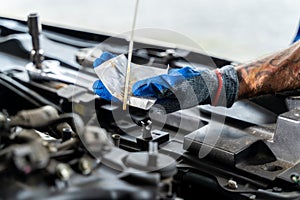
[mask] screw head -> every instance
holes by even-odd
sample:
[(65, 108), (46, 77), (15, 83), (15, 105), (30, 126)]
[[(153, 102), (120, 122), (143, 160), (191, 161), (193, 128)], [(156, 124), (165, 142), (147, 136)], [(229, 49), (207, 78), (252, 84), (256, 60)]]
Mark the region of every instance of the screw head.
[(290, 177), (293, 182), (298, 184), (300, 181), (300, 175), (297, 173), (292, 173), (290, 176)]
[(228, 179), (227, 186), (228, 188), (236, 190), (237, 188), (238, 190), (238, 186), (237, 182), (231, 179), (229, 181)]
[(82, 158), (80, 159), (78, 165), (79, 163), (79, 168), (82, 173), (82, 174), (86, 175), (91, 173), (92, 169), (92, 165), (90, 161), (84, 158)]
[(61, 163), (57, 165), (56, 168), (56, 173), (59, 178), (64, 181), (70, 180), (69, 179), (71, 176), (71, 169), (68, 165)]

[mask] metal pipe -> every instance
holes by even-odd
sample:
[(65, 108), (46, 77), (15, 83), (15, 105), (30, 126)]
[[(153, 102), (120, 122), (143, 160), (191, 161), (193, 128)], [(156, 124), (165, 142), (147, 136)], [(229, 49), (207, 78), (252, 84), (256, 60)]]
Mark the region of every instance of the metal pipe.
[(37, 13), (30, 13), (28, 17), (27, 24), (29, 29), (29, 33), (31, 36), (32, 40), (32, 44), (33, 48), (31, 52), (31, 60), (35, 65), (38, 68), (42, 68), (42, 62), (44, 58), (43, 54), (43, 50), (40, 47), (39, 35), (40, 35), (42, 27), (41, 28), (41, 24), (39, 21), (39, 17)]

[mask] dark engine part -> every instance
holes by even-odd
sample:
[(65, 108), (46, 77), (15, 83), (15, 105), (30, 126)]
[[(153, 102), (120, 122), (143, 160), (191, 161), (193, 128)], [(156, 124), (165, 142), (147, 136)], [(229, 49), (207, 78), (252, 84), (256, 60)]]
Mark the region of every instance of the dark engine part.
[[(161, 185), (161, 180), (170, 179), (175, 173), (176, 169), (175, 160), (168, 156), (156, 152), (155, 155), (149, 154), (149, 159), (154, 164), (151, 166), (158, 168), (164, 168), (170, 165), (165, 163), (167, 158), (172, 164), (172, 169), (163, 172), (152, 169), (146, 170), (132, 166), (127, 160), (131, 160), (136, 155), (114, 147), (111, 142), (106, 136), (106, 132), (97, 127), (90, 126), (78, 127), (83, 124), (80, 117), (75, 118), (67, 115), (66, 113), (59, 115), (53, 107), (46, 106), (38, 109), (21, 111), (14, 116), (5, 116), (2, 112), (1, 125), (1, 151), (0, 149), (1, 165), (0, 176), (2, 177), (1, 188), (7, 188), (0, 192), (1, 198), (32, 199), (42, 198), (83, 199), (97, 198), (112, 199), (155, 199), (161, 195), (164, 190)], [(48, 121), (42, 121), (45, 114), (49, 116)], [(32, 121), (40, 117), (41, 121)], [(54, 138), (51, 132), (57, 133)], [(165, 174), (171, 170), (172, 174)], [(92, 138), (93, 142), (89, 143)]]

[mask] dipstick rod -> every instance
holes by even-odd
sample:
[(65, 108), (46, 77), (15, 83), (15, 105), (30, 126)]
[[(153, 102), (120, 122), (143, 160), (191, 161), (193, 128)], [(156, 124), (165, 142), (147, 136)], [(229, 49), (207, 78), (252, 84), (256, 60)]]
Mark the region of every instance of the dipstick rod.
[(130, 76), (130, 66), (132, 58), (133, 42), (135, 27), (137, 15), (139, 0), (136, 0), (135, 7), (133, 22), (132, 27), (130, 38), (129, 48), (128, 53), (128, 59), (126, 72), (125, 83), (124, 89), (123, 106), (123, 110), (126, 110), (128, 95), (129, 86)]

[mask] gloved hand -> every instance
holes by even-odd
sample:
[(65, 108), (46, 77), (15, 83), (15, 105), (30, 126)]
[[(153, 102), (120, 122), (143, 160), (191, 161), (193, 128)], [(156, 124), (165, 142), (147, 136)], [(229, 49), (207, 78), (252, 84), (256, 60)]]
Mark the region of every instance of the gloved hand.
[[(110, 101), (119, 102), (119, 100), (110, 94), (110, 93), (104, 85), (101, 80), (98, 80), (94, 82), (93, 87), (94, 93), (101, 97), (103, 99)], [(95, 68), (100, 66), (98, 65), (100, 65), (106, 61), (111, 59), (115, 57), (117, 55), (107, 52), (105, 52), (101, 54), (101, 56), (94, 61), (93, 66)]]
[(163, 107), (167, 113), (173, 112), (178, 110), (192, 107), (199, 104), (212, 104), (225, 106), (229, 107), (233, 104), (237, 97), (239, 85), (237, 74), (233, 66), (230, 65), (222, 67), (221, 69), (215, 71), (209, 70), (203, 70), (197, 71), (189, 67), (170, 70), (168, 74), (161, 75), (151, 78), (139, 81), (133, 85), (132, 90), (134, 96), (149, 97), (153, 97), (157, 98), (156, 105), (159, 105)]
[[(132, 88), (132, 92), (134, 96), (149, 97), (154, 97), (158, 99), (156, 102), (156, 106), (162, 106), (164, 110), (168, 113), (187, 108), (200, 104), (209, 104), (220, 105), (229, 107), (233, 104), (237, 97), (239, 84), (236, 72), (233, 66), (223, 66), (220, 70), (216, 71), (205, 70), (197, 71), (189, 67), (178, 69), (171, 69), (168, 74), (161, 75), (151, 78), (139, 81), (134, 84)], [(113, 97), (103, 84), (101, 80), (94, 81), (93, 88), (94, 92), (102, 98), (111, 101), (120, 102), (117, 98)], [(93, 64), (94, 68), (99, 66), (104, 62), (117, 56), (108, 52), (104, 52), (100, 57), (95, 60)]]

